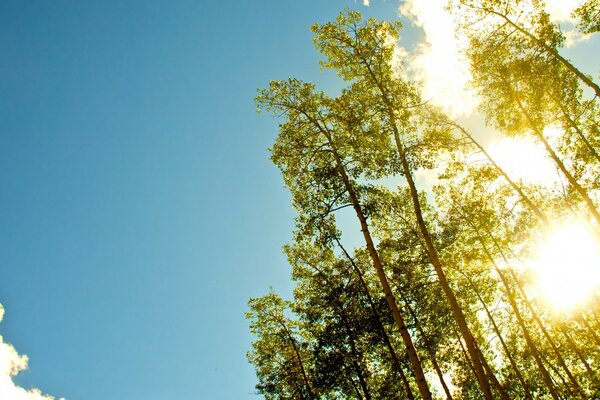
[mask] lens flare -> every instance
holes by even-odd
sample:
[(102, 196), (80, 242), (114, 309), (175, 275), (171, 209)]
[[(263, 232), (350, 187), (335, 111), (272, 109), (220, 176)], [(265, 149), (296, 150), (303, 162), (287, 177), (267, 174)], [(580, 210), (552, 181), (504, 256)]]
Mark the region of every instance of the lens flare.
[(566, 312), (584, 304), (594, 296), (600, 288), (600, 247), (597, 237), (591, 229), (583, 222), (571, 222), (560, 227), (549, 233), (537, 252), (537, 257), (528, 265), (533, 271), (536, 278), (536, 286), (535, 290), (540, 298), (557, 312)]

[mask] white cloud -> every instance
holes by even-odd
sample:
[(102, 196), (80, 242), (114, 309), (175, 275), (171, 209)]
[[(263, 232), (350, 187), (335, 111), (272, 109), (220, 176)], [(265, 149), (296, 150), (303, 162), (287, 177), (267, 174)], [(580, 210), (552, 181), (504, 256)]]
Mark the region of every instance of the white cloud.
[(363, 5), (368, 7), (370, 5), (370, 1), (368, 0), (363, 0)]
[[(12, 345), (5, 343), (2, 336), (0, 334), (0, 393), (2, 400), (54, 400), (54, 397), (47, 395), (43, 395), (39, 389), (35, 388), (27, 390), (16, 385), (13, 381), (12, 378), (22, 371), (26, 370), (28, 365), (28, 357), (25, 355), (19, 355)], [(4, 308), (0, 303), (0, 323), (4, 315)]]
[(562, 21), (575, 22), (571, 16), (571, 12), (581, 4), (583, 0), (546, 0), (546, 11), (549, 13), (552, 20), (557, 22)]
[(592, 36), (590, 35), (583, 34), (577, 30), (573, 29), (562, 33), (565, 35), (565, 44), (567, 48), (573, 47), (574, 46), (589, 39)]
[(422, 28), (425, 33), (425, 41), (417, 46), (410, 56), (409, 70), (423, 85), (423, 97), (442, 108), (453, 117), (468, 115), (473, 111), (477, 104), (475, 92), (466, 88), (471, 76), (467, 62), (461, 51), (467, 45), (466, 41), (459, 41), (455, 35), (456, 27), (452, 17), (444, 8), (448, 0), (433, 0), (429, 1), (415, 0), (405, 0), (400, 7), (400, 13), (408, 18), (416, 25)]

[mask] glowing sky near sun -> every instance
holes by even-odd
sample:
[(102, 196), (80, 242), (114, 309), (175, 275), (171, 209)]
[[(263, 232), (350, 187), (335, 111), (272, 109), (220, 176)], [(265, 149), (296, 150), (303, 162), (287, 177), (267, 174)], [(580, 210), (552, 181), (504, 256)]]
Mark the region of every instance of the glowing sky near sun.
[(584, 303), (596, 294), (600, 288), (600, 247), (598, 239), (594, 234), (592, 229), (582, 221), (571, 221), (560, 226), (551, 231), (538, 247), (537, 256), (527, 265), (534, 272), (536, 281), (535, 290), (544, 302), (548, 304), (556, 311), (568, 311)]

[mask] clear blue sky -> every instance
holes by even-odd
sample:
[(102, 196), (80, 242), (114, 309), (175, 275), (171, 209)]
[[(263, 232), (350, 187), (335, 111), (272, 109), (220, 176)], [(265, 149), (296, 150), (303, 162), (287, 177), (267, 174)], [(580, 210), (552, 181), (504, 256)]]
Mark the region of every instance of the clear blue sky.
[(320, 73), (308, 26), (332, 19), (345, 7), (360, 9), (373, 16), (394, 18), (397, 1), (373, 1), (369, 10), (353, 0), (259, 1), (2, 1), (0, 5), (0, 302), (7, 309), (0, 335), (30, 357), (30, 369), (17, 377), (18, 384), (69, 399), (254, 399), (255, 376), (245, 357), (251, 341), (244, 315), (248, 298), (265, 293), (270, 285), (283, 292), (290, 290), (289, 269), (280, 249), (291, 235), (293, 213), (277, 169), (269, 163), (267, 149), (276, 134), (276, 120), (254, 112), (253, 96), (269, 80), (293, 76), (324, 83), (331, 77)]

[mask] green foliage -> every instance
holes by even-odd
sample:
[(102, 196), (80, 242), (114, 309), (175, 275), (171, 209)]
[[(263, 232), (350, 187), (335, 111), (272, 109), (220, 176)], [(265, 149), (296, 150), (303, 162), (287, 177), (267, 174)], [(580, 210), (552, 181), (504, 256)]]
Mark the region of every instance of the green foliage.
[(579, 20), (578, 26), (581, 32), (585, 34), (589, 34), (594, 33), (600, 31), (600, 1), (596, 0), (587, 0), (576, 9), (573, 11), (572, 16)]
[[(280, 169), (297, 213), (293, 242), (285, 247), (296, 286), (292, 300), (284, 300), (274, 293), (250, 300), (248, 317), (255, 340), (248, 356), (258, 375), (257, 391), (268, 399), (368, 399), (429, 398), (428, 387), (438, 387), (433, 397), (459, 399), (501, 398), (552, 399), (593, 397), (600, 388), (600, 379), (595, 367), (600, 360), (598, 300), (571, 318), (558, 320), (531, 294), (532, 278), (517, 266), (532, 253), (549, 225), (575, 214), (598, 226), (596, 205), (600, 190), (599, 113), (597, 98), (589, 98), (588, 83), (558, 51), (565, 39), (538, 1), (458, 0), (450, 6), (470, 44), (467, 53), (487, 121), (509, 136), (530, 135), (542, 143), (564, 177), (564, 189), (531, 185), (515, 179), (499, 167), (470, 132), (432, 106), (422, 103), (417, 85), (400, 77), (395, 45), (401, 24), (362, 19), (361, 13), (344, 11), (334, 22), (312, 26), (316, 48), (323, 56), (321, 67), (334, 70), (347, 85), (338, 97), (330, 97), (311, 84), (294, 79), (272, 82), (255, 98), (258, 108), (282, 117), (279, 134), (271, 149), (272, 161)], [(347, 218), (343, 209), (353, 208), (367, 245), (350, 251), (343, 247), (339, 219)], [(592, 32), (597, 1), (591, 0), (575, 11), (586, 31)], [(413, 174), (425, 170), (436, 171), (437, 181), (420, 192)], [(545, 128), (560, 128), (563, 134), (548, 139)], [(418, 380), (424, 370), (427, 384)]]

